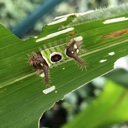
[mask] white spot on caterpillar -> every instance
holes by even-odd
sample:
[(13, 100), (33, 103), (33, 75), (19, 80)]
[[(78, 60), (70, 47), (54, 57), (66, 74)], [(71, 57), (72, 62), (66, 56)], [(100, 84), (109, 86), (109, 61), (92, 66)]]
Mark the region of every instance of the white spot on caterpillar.
[(77, 49), (77, 45), (75, 44), (74, 43), (74, 48)]
[(76, 42), (84, 40), (83, 39), (83, 37), (81, 36), (77, 36), (79, 37), (75, 37), (74, 39)]
[(38, 42), (51, 38), (59, 35), (62, 34), (66, 33), (75, 29), (72, 27), (66, 29), (53, 33), (48, 35), (42, 38), (37, 39), (36, 42)]
[(108, 55), (112, 56), (116, 53), (115, 52), (112, 52), (108, 53)]
[(67, 20), (67, 18), (62, 18), (58, 20), (50, 23), (46, 25), (53, 25)]
[(79, 49), (77, 49), (77, 53), (79, 53)]
[(128, 20), (128, 18), (124, 17), (119, 17), (121, 18), (117, 18), (109, 19), (104, 21), (103, 24), (107, 24), (111, 23), (124, 21)]
[(102, 60), (100, 60), (100, 63), (106, 62), (108, 60), (106, 59)]
[(55, 90), (55, 86), (51, 86), (51, 87), (44, 90), (43, 91), (44, 94), (47, 94)]
[(43, 63), (41, 63), (40, 64), (43, 68)]

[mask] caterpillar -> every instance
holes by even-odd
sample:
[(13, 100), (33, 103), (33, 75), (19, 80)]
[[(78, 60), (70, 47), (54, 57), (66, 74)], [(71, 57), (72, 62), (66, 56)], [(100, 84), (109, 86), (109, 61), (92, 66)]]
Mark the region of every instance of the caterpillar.
[(76, 61), (83, 67), (85, 67), (85, 63), (78, 57), (78, 55), (81, 45), (82, 37), (80, 36), (70, 40), (69, 44), (67, 46), (67, 43), (61, 44), (54, 47), (49, 48), (44, 50), (40, 50), (39, 52), (33, 53), (33, 54), (29, 59), (29, 64), (32, 65), (37, 72), (43, 71), (44, 72), (45, 82), (46, 85), (49, 84), (49, 79), (48, 75), (49, 76), (48, 72), (50, 67), (52, 67), (56, 64), (66, 60), (70, 58), (72, 58)]

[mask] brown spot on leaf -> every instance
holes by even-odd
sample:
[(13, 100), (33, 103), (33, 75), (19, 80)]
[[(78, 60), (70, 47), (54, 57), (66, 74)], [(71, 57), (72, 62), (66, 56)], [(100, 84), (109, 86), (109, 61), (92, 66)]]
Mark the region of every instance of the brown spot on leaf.
[(118, 37), (121, 36), (127, 33), (128, 33), (128, 28), (127, 28), (125, 29), (124, 29), (114, 32), (108, 34), (103, 36), (103, 38)]
[(70, 36), (73, 36), (77, 33), (74, 31), (69, 33)]

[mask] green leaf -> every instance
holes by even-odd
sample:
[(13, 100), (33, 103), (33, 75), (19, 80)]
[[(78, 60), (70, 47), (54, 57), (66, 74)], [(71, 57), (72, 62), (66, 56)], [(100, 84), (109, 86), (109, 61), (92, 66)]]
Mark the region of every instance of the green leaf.
[[(69, 16), (66, 21), (57, 24), (45, 26), (41, 34), (35, 38), (31, 38), (26, 40), (20, 40), (0, 24), (0, 123), (2, 128), (9, 127), (29, 127), (33, 128), (37, 127), (37, 123), (42, 113), (50, 108), (53, 103), (63, 98), (65, 94), (66, 94), (79, 87), (85, 84), (93, 79), (106, 73), (113, 69), (114, 63), (117, 59), (128, 54), (128, 37), (127, 30), (128, 26), (127, 21), (128, 13), (128, 5), (97, 11), (88, 14), (91, 18), (87, 20), (85, 19), (86, 15), (81, 16), (77, 18), (76, 16)], [(65, 61), (50, 69), (50, 79), (52, 82), (51, 86), (53, 85), (57, 88), (46, 95), (41, 91), (47, 88), (44, 84), (42, 78), (34, 72), (31, 66), (27, 63), (28, 59), (27, 54), (31, 55), (32, 52), (38, 52), (40, 48), (45, 49), (45, 47), (55, 46), (60, 43), (64, 43), (69, 41), (73, 38), (79, 36), (83, 37), (82, 49), (85, 51), (80, 54), (80, 56), (87, 64), (86, 70), (80, 70), (73, 59), (69, 59)], [(104, 24), (105, 21), (111, 18), (119, 18), (121, 17), (127, 17), (123, 19), (126, 19), (114, 23)], [(59, 32), (60, 34), (51, 38), (38, 42), (37, 40), (55, 32)], [(75, 29), (71, 31), (61, 34), (60, 31), (67, 29), (72, 27)], [(105, 18), (101, 13), (105, 15), (110, 15)], [(71, 36), (72, 32), (77, 34)], [(81, 21), (78, 21), (80, 17)]]
[(90, 128), (106, 128), (110, 125), (118, 123), (120, 123), (124, 122), (128, 120), (128, 113), (127, 115), (128, 107), (128, 90), (110, 81), (107, 81), (104, 90), (98, 98), (96, 99), (86, 108), (79, 114), (70, 122), (66, 125), (65, 124), (64, 128), (76, 128), (80, 127), (81, 128), (85, 127)]

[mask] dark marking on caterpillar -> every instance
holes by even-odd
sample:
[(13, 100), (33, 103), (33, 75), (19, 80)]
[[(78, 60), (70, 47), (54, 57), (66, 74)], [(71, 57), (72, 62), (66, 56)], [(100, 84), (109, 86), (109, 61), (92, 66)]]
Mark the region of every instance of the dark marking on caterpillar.
[(103, 36), (103, 38), (118, 37), (121, 36), (127, 33), (128, 33), (128, 28), (124, 29), (110, 33)]
[(84, 63), (78, 56), (79, 48), (76, 44), (76, 42), (74, 39), (71, 44), (66, 48), (66, 55), (72, 58), (78, 62), (82, 67), (86, 65)]
[(29, 64), (33, 66), (38, 74), (39, 74), (41, 70), (43, 70), (45, 77), (45, 84), (48, 84), (49, 82), (48, 73), (49, 67), (47, 63), (43, 57), (42, 56), (40, 52), (36, 52), (38, 53), (33, 53), (32, 57), (29, 58)]
[(51, 62), (55, 63), (61, 61), (62, 59), (62, 55), (58, 52), (53, 52), (50, 56)]
[(48, 71), (49, 73), (49, 68), (54, 66), (55, 64), (60, 63), (63, 61), (68, 60), (66, 59), (72, 58), (79, 63), (82, 67), (86, 67), (85, 63), (78, 57), (78, 54), (81, 47), (80, 48), (82, 37), (79, 37), (79, 39), (77, 38), (72, 39), (68, 45), (68, 47), (66, 43), (62, 44), (49, 48), (48, 48), (44, 50), (40, 50), (40, 52), (34, 53), (32, 55), (29, 59), (29, 64), (33, 66), (36, 71), (37, 72), (39, 73), (43, 71), (44, 73), (45, 80), (45, 84), (49, 85), (49, 76)]

